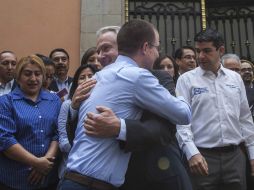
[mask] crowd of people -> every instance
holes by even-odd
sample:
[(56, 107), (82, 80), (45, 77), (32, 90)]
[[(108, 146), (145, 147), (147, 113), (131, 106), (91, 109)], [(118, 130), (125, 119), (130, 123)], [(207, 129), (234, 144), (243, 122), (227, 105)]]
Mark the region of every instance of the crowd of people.
[(48, 56), (37, 53), (18, 59), (14, 52), (5, 50), (0, 53), (0, 190), (30, 189), (51, 190), (166, 190), (249, 190), (254, 188), (254, 110), (253, 63), (232, 53), (225, 54), (224, 40), (218, 31), (208, 28), (195, 35), (195, 47), (185, 46), (178, 48), (173, 55), (163, 55), (159, 52), (160, 42), (159, 33), (153, 25), (143, 20), (136, 19), (125, 23), (122, 27), (114, 26), (103, 27), (96, 32), (96, 47), (91, 47), (85, 52), (73, 77), (68, 76), (70, 61), (69, 53), (63, 48), (53, 49)]

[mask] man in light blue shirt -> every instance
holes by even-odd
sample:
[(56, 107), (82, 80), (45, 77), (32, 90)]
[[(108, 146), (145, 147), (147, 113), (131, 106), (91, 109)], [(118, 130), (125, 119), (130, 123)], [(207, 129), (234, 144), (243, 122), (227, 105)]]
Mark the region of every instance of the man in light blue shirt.
[[(169, 92), (158, 83), (158, 80), (146, 69), (151, 69), (153, 63), (158, 56), (159, 39), (159, 35), (155, 28), (148, 22), (139, 20), (133, 20), (123, 25), (117, 36), (119, 55), (114, 64), (106, 66), (101, 72), (96, 74), (97, 83), (90, 96), (81, 106), (79, 112), (79, 121), (75, 135), (74, 143), (68, 158), (66, 178), (62, 185), (62, 189), (80, 189), (75, 187), (75, 184), (79, 183), (84, 185), (83, 189), (88, 186), (92, 189), (101, 189), (102, 186), (108, 189), (113, 189), (120, 186), (124, 181), (124, 177), (128, 164), (130, 153), (126, 153), (120, 149), (117, 139), (125, 138), (125, 127), (121, 127), (117, 138), (99, 138), (88, 136), (85, 132), (83, 125), (87, 112), (96, 112), (96, 106), (100, 105), (110, 107), (118, 117), (126, 119), (139, 119), (143, 109), (151, 110), (176, 124), (188, 124), (190, 121), (190, 109), (188, 104), (182, 99), (171, 96)], [(88, 185), (86, 181), (93, 181), (93, 185)], [(74, 184), (68, 186), (71, 180)]]

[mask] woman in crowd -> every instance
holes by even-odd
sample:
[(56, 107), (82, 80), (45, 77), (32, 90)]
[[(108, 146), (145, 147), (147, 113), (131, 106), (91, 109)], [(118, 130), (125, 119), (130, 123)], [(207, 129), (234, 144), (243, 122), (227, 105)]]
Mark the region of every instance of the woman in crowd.
[(54, 94), (50, 93), (42, 88), (42, 84), (45, 77), (45, 67), (41, 59), (35, 55), (31, 55), (20, 59), (16, 69), (16, 78), (19, 85), (11, 93), (0, 97), (0, 177), (0, 190), (19, 189), (27, 190), (32, 189), (54, 189), (57, 182), (57, 173), (52, 169), (57, 155), (58, 146), (57, 127), (57, 119), (61, 104), (60, 99)]
[(89, 64), (93, 65), (98, 69), (96, 70), (100, 70), (102, 69), (102, 65), (100, 63), (97, 58), (98, 56), (98, 54), (96, 50), (96, 47), (92, 47), (88, 49), (84, 54), (81, 61), (81, 65), (84, 65)]
[(67, 136), (66, 125), (67, 121), (70, 116), (69, 110), (71, 109), (78, 110), (80, 105), (82, 101), (86, 99), (86, 98), (90, 95), (86, 93), (91, 90), (91, 88), (95, 86), (95, 81), (93, 80), (88, 80), (95, 74), (96, 70), (93, 65), (85, 64), (87, 65), (81, 65), (77, 70), (75, 73), (70, 91), (68, 100), (64, 101), (61, 107), (60, 113), (58, 119), (59, 144), (60, 149), (63, 155), (61, 164), (59, 168), (59, 178), (62, 179), (63, 177), (66, 165), (67, 157), (71, 147), (72, 142), (70, 144)]
[(173, 78), (174, 82), (176, 83), (177, 80), (179, 76), (178, 70), (178, 66), (175, 62), (174, 58), (170, 57), (172, 56), (166, 55), (165, 56), (161, 56), (156, 60), (154, 64), (153, 69), (158, 70), (164, 70), (168, 72)]

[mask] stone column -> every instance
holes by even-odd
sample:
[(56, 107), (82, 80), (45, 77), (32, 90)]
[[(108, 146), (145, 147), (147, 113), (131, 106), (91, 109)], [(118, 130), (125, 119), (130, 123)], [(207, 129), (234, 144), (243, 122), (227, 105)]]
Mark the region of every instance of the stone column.
[(80, 49), (80, 53), (81, 57), (87, 49), (93, 46), (96, 46), (96, 31), (100, 28), (104, 26), (113, 25), (119, 25), (119, 26), (123, 24), (125, 20), (124, 13), (124, 0), (81, 0), (81, 31)]

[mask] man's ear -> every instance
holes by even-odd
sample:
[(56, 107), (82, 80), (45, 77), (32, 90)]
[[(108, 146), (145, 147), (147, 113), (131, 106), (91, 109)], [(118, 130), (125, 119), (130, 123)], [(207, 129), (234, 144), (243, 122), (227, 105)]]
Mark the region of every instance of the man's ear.
[(224, 54), (225, 52), (225, 47), (224, 46), (220, 46), (219, 49), (219, 53), (221, 58)]
[(175, 61), (177, 65), (180, 65), (180, 62), (181, 60), (177, 58), (176, 57)]
[(146, 55), (149, 49), (149, 43), (148, 42), (144, 42), (141, 48), (142, 54)]

